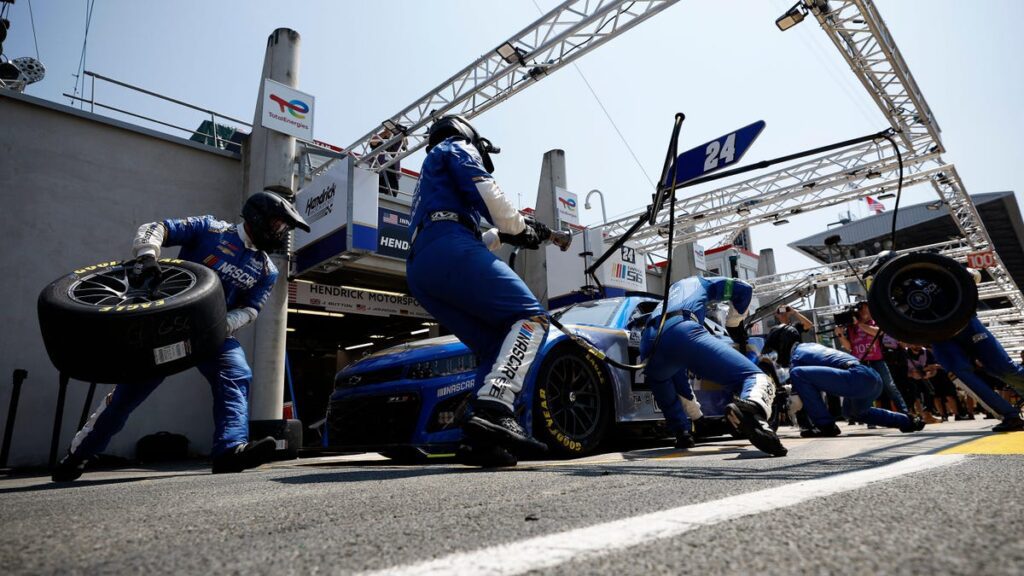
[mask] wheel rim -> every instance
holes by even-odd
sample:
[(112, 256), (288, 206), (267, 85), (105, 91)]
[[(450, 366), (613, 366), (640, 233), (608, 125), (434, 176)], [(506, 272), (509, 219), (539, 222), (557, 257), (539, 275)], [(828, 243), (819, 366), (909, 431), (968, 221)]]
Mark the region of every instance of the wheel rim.
[(68, 292), (70, 299), (76, 303), (93, 306), (116, 306), (138, 304), (144, 304), (177, 296), (191, 289), (196, 283), (196, 276), (188, 269), (164, 265), (162, 269), (162, 280), (154, 291), (133, 287), (128, 283), (126, 267), (119, 266), (82, 277), (70, 286)]
[(915, 322), (930, 324), (942, 322), (959, 309), (962, 300), (959, 280), (948, 271), (937, 267), (909, 267), (896, 273), (891, 283), (890, 298), (893, 305), (900, 314)]
[(582, 441), (594, 433), (599, 427), (602, 402), (597, 380), (589, 367), (582, 359), (571, 355), (558, 357), (549, 368), (546, 379), (547, 403), (552, 421), (559, 431), (569, 438), (578, 441)]

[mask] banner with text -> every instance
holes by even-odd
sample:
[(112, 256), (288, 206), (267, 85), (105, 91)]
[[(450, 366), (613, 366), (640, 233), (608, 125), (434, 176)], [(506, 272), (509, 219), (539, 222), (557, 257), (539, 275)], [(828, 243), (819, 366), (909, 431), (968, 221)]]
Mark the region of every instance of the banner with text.
[(381, 292), (305, 282), (290, 282), (289, 287), (289, 303), (322, 307), (328, 311), (379, 316), (403, 316), (428, 319), (432, 318), (412, 296), (391, 294)]

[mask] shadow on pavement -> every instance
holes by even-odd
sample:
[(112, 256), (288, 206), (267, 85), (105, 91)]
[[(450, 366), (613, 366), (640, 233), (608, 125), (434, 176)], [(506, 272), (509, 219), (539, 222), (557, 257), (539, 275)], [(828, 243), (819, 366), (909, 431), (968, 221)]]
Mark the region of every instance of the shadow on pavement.
[(170, 478), (180, 478), (204, 475), (209, 475), (209, 472), (190, 474), (153, 474), (125, 477), (97, 479), (90, 479), (86, 476), (73, 482), (52, 482), (47, 479), (41, 478), (40, 480), (46, 483), (6, 488), (0, 488), (0, 495), (5, 494), (21, 493), (42, 491), (59, 490), (129, 483), (147, 480), (156, 480)]

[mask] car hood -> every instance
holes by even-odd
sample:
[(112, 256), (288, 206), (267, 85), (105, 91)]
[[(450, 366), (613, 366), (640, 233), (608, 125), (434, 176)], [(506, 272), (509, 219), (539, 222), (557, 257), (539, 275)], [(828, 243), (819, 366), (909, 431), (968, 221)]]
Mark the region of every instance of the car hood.
[(398, 345), (373, 353), (346, 367), (340, 373), (345, 375), (362, 373), (384, 368), (470, 353), (469, 349), (454, 336), (442, 336)]

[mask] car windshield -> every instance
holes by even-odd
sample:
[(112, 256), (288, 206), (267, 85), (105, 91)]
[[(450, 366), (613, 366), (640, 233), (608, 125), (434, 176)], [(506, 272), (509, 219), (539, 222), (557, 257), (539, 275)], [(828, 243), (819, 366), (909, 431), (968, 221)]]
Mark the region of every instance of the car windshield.
[[(623, 298), (613, 298), (594, 301), (582, 302), (568, 308), (559, 320), (564, 324), (582, 324), (600, 326), (609, 326), (613, 315), (622, 302)], [(558, 313), (558, 309), (552, 313)]]

